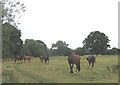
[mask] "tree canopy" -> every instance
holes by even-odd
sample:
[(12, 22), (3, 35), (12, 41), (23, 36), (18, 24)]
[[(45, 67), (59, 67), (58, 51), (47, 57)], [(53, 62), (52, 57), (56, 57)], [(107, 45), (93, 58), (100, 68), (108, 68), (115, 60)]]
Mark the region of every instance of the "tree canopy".
[(68, 49), (68, 44), (66, 44), (65, 40), (64, 42), (62, 41), (58, 41), (54, 44), (52, 44), (52, 49), (56, 49), (53, 51), (56, 51), (56, 54), (60, 56), (62, 55), (66, 55), (66, 53)]
[(85, 40), (83, 42), (84, 45), (82, 46), (86, 49), (89, 49), (92, 54), (98, 54), (96, 55), (100, 54), (104, 54), (106, 51), (109, 46), (110, 48), (110, 45), (108, 44), (110, 40), (108, 39), (108, 35), (107, 37), (104, 33), (97, 31), (93, 31), (95, 32), (91, 32), (87, 37), (86, 39), (85, 37)]
[(79, 47), (75, 49), (75, 54), (82, 55), (86, 54), (85, 53), (83, 48), (81, 47)]
[(45, 43), (39, 40), (27, 39), (26, 38), (25, 43), (23, 46), (23, 54), (32, 56), (36, 57), (43, 56), (48, 56), (49, 54), (48, 55), (48, 51), (47, 47)]
[(26, 8), (22, 2), (20, 1), (22, 0), (2, 0), (1, 2), (0, 0), (0, 5), (2, 5), (2, 10), (0, 12), (2, 11), (2, 16), (0, 22), (1, 20), (2, 26), (2, 54), (3, 58), (10, 57), (12, 57), (18, 55), (22, 47), (23, 42), (20, 37), (21, 37), (21, 29), (20, 31), (17, 27), (19, 23), (18, 19), (19, 21), (19, 19), (25, 11), (25, 7)]
[(22, 47), (23, 42), (22, 41), (20, 37), (21, 37), (21, 31), (17, 29), (15, 29), (17, 28), (13, 26), (8, 23), (6, 23), (2, 25), (2, 29), (3, 27), (2, 32), (2, 51), (3, 59), (5, 57), (16, 56), (19, 52)]

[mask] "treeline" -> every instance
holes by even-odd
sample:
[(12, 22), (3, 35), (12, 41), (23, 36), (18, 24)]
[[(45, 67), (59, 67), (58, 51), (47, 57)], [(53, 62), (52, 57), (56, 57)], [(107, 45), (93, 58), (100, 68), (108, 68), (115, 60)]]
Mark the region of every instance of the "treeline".
[(83, 42), (83, 47), (79, 47), (75, 49), (74, 50), (68, 47), (70, 45), (68, 44), (64, 41), (57, 41), (57, 42), (52, 44), (51, 48), (47, 48), (47, 46), (44, 42), (40, 40), (26, 39), (24, 43), (23, 42), (20, 37), (21, 37), (21, 32), (17, 27), (10, 25), (12, 24), (6, 23), (2, 25), (2, 36), (3, 34), (2, 39), (2, 52), (3, 58), (14, 57), (18, 55), (22, 55), (20, 56), (27, 55), (37, 57), (42, 56), (40, 55), (45, 56), (67, 56), (68, 51), (69, 52), (72, 52), (79, 55), (90, 55), (94, 54), (99, 55), (97, 54), (108, 55), (114, 55), (118, 54), (118, 50), (119, 52), (120, 50), (116, 48), (109, 49), (107, 48), (111, 46), (108, 44), (109, 40), (107, 36), (104, 36), (106, 35), (98, 31), (92, 32), (88, 35), (88, 36)]
[[(83, 47), (79, 47), (74, 50), (70, 48), (68, 48), (69, 44), (68, 44), (64, 41), (65, 42), (61, 41), (57, 41), (56, 43), (52, 44), (51, 48), (49, 50), (47, 47), (45, 43), (39, 40), (27, 39), (26, 38), (24, 45), (23, 42), (20, 37), (21, 37), (21, 31), (14, 26), (10, 25), (12, 24), (6, 23), (2, 25), (3, 30), (2, 31), (3, 34), (2, 39), (2, 44), (3, 42), (2, 48), (2, 52), (3, 58), (12, 57), (14, 57), (18, 55), (24, 56), (22, 55), (28, 55), (36, 57), (42, 56), (40, 55), (46, 56), (50, 55), (51, 56), (66, 56), (68, 51), (70, 51), (76, 54), (81, 55), (89, 55), (94, 54), (99, 55), (97, 54), (108, 55), (113, 55), (118, 54), (118, 50), (119, 51), (117, 48), (107, 49), (107, 45), (109, 47), (111, 46), (106, 43), (103, 44), (104, 40), (102, 39), (108, 40), (110, 39), (108, 39), (103, 38), (107, 36), (104, 35), (104, 37), (99, 36), (97, 36), (101, 34), (95, 34), (96, 33), (101, 33), (97, 31), (91, 33), (94, 33), (95, 36), (91, 35), (87, 35), (89, 36), (82, 42), (85, 43)], [(93, 39), (89, 37), (91, 36), (94, 37)], [(99, 47), (98, 49), (95, 47)], [(86, 39), (86, 44), (85, 42)], [(90, 38), (90, 40), (88, 39)], [(107, 42), (106, 40), (105, 42)]]
[[(56, 44), (52, 44), (51, 50), (50, 48), (48, 51), (51, 56), (66, 56), (68, 51), (70, 51), (74, 53), (82, 56), (85, 55), (92, 55), (93, 54), (90, 49), (85, 48), (83, 47), (79, 47), (73, 50), (74, 49), (68, 48), (68, 44), (66, 44), (66, 42), (61, 41), (57, 41)], [(97, 56), (98, 54), (105, 55), (117, 55), (120, 50), (116, 48), (111, 48), (113, 49), (107, 49), (104, 51), (105, 52), (101, 54), (101, 51), (100, 53), (96, 53)]]

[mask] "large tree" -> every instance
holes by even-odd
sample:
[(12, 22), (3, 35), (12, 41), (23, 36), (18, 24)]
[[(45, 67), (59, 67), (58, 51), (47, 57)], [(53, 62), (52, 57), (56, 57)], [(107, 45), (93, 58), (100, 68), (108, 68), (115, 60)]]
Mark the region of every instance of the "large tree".
[(26, 38), (25, 43), (23, 46), (23, 53), (21, 54), (29, 55), (37, 57), (42, 56), (48, 56), (48, 52), (47, 47), (45, 43), (39, 40), (27, 39)]
[(107, 37), (104, 33), (97, 31), (93, 31), (95, 32), (91, 32), (87, 37), (87, 39), (86, 37), (84, 41), (83, 42), (84, 46), (82, 46), (86, 49), (91, 50), (89, 51), (93, 54), (99, 55), (97, 54), (104, 54), (106, 51), (109, 46), (110, 48), (110, 45), (108, 44), (110, 40), (108, 39), (108, 35)]
[(1, 20), (2, 26), (2, 54), (3, 58), (8, 57), (10, 57), (15, 56), (19, 54), (20, 50), (22, 47), (22, 41), (20, 37), (21, 37), (21, 32), (18, 28), (19, 21), (18, 21), (21, 16), (23, 15), (26, 8), (24, 5), (21, 1), (22, 0), (0, 0), (0, 6), (1, 4), (0, 8), (2, 7), (1, 11), (0, 9), (0, 14), (2, 10), (2, 16), (0, 22)]
[(22, 43), (23, 43), (20, 37), (21, 37), (21, 31), (17, 29), (15, 29), (17, 28), (13, 26), (8, 23), (6, 23), (2, 25), (2, 29), (3, 27), (2, 32), (2, 52), (3, 58), (8, 57), (14, 56), (18, 55), (19, 52), (22, 47)]
[(82, 55), (86, 54), (85, 53), (84, 49), (80, 47), (79, 47), (75, 49), (75, 54)]
[(68, 49), (68, 44), (65, 44), (67, 43), (62, 41), (58, 41), (54, 44), (52, 44), (52, 49), (56, 49), (56, 54), (60, 56), (62, 55), (66, 55), (66, 53)]

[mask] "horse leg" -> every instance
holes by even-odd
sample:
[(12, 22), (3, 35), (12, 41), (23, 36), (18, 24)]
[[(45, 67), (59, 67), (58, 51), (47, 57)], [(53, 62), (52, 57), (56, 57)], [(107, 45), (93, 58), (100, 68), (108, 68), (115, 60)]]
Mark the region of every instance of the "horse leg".
[(91, 63), (92, 62), (89, 62), (89, 67)]
[(77, 73), (77, 69), (78, 69), (76, 66), (76, 71)]
[(24, 64), (25, 62), (25, 57), (24, 59)]
[(80, 70), (80, 61), (77, 66), (78, 70), (79, 72)]
[(21, 60), (21, 65), (23, 63), (21, 58), (20, 62)]
[(47, 60), (45, 58), (45, 64)]
[(15, 62), (16, 64), (16, 60), (15, 58)]
[(49, 59), (47, 59), (48, 63), (49, 65)]
[(94, 62), (92, 62), (92, 67), (94, 67)]
[(18, 60), (18, 65), (19, 63), (19, 58)]
[(71, 63), (70, 65), (70, 72), (73, 73), (73, 63), (71, 67)]
[(72, 74), (73, 72), (73, 68), (74, 64), (72, 64), (71, 71)]
[(76, 63), (77, 68), (76, 66), (76, 73), (78, 69), (78, 73), (80, 70), (80, 61), (77, 65)]
[(30, 60), (31, 60), (29, 57), (29, 62), (30, 64)]
[(71, 71), (71, 64), (69, 62), (70, 69), (70, 73)]

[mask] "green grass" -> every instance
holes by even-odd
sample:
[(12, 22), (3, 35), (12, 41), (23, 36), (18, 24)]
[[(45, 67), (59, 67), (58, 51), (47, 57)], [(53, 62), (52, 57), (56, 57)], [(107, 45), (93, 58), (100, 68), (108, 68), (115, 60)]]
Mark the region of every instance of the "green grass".
[[(74, 73), (72, 74), (71, 75), (70, 70), (68, 62), (67, 57), (59, 56), (54, 57), (50, 57), (50, 61), (49, 64), (42, 63), (39, 58), (36, 58), (32, 57), (31, 62), (32, 63), (25, 62), (27, 63), (19, 64), (15, 64), (13, 60), (9, 61), (5, 60), (3, 60), (2, 65), (3, 65), (2, 70), (3, 68), (3, 72), (7, 70), (9, 71), (13, 71), (12, 75), (13, 74), (18, 80), (18, 83), (117, 83), (118, 81), (118, 72), (112, 70), (112, 68), (109, 72), (106, 67), (110, 67), (118, 64), (118, 56), (116, 55), (108, 56), (104, 55), (100, 55), (96, 57), (96, 60), (95, 67), (89, 67), (86, 58), (88, 56), (80, 56), (81, 58), (81, 71), (76, 73), (75, 74), (76, 68), (75, 64), (73, 69)], [(5, 77), (4, 79), (3, 77), (3, 81), (5, 81)], [(4, 77), (4, 75), (2, 76)]]

